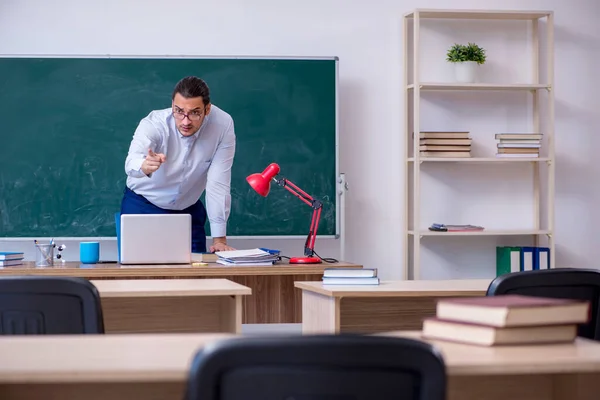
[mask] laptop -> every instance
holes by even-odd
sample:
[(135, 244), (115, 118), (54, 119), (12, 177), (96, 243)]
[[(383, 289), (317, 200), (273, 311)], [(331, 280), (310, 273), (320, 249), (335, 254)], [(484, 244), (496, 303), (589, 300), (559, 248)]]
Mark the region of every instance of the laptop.
[(122, 214), (120, 222), (120, 264), (191, 264), (191, 215), (187, 214)]

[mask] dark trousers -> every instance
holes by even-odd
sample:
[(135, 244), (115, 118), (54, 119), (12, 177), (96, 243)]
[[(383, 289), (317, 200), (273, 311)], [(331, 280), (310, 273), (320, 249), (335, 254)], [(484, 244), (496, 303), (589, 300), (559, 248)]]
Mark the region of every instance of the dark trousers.
[(121, 214), (190, 214), (192, 219), (192, 252), (199, 253), (206, 252), (206, 240), (205, 225), (207, 217), (206, 210), (200, 199), (193, 205), (183, 210), (170, 210), (161, 208), (156, 206), (150, 202), (144, 197), (135, 193), (126, 186), (121, 205)]

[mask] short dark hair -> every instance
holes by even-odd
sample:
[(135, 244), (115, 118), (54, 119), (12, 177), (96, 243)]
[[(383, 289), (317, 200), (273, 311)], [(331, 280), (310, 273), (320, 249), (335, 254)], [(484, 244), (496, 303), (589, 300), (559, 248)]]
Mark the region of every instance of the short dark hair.
[(210, 93), (209, 88), (205, 81), (197, 77), (193, 76), (187, 76), (180, 80), (176, 85), (172, 94), (172, 100), (175, 96), (178, 93), (185, 98), (189, 98), (202, 97), (205, 106), (210, 103)]

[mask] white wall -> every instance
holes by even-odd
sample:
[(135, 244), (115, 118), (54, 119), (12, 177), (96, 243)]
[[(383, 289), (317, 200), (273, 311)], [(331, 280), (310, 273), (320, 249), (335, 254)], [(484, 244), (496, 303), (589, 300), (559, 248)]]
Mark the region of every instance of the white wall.
[[(600, 169), (593, 161), (599, 146), (596, 90), (600, 88), (596, 74), (600, 49), (600, 31), (596, 28), (600, 7), (597, 0), (508, 0), (464, 0), (442, 1), (374, 0), (371, 5), (363, 1), (335, 0), (307, 0), (295, 3), (270, 0), (177, 3), (155, 0), (52, 1), (0, 0), (0, 54), (235, 55), (300, 56), (338, 56), (340, 60), (341, 171), (346, 173), (350, 188), (347, 198), (346, 260), (378, 268), (383, 278), (400, 278), (403, 257), (404, 195), (402, 66), (402, 14), (416, 8), (484, 8), (547, 9), (555, 11), (556, 67), (556, 152), (557, 156), (556, 213), (557, 265), (595, 267), (600, 251), (595, 239), (600, 216), (596, 206), (600, 196), (596, 178)], [(499, 227), (506, 223), (527, 224), (527, 199), (515, 201), (525, 195), (522, 179), (505, 195), (497, 187), (495, 205), (519, 202), (522, 206), (511, 209), (510, 219), (479, 204), (487, 199), (477, 193), (493, 187), (466, 171), (477, 185), (460, 185), (458, 190), (441, 181), (439, 177), (460, 178), (454, 172), (440, 170), (425, 185), (432, 195), (442, 190), (442, 198), (434, 198), (422, 216), (424, 224), (464, 215), (464, 221), (475, 223), (480, 220), (488, 226)], [(473, 36), (465, 36), (451, 25), (423, 27), (429, 50), (423, 54), (425, 73), (440, 80), (450, 73), (441, 51), (447, 47), (449, 38), (472, 39), (490, 49), (490, 79), (503, 76), (526, 81), (528, 65), (515, 51), (523, 46), (517, 37), (524, 30), (518, 25), (508, 35), (490, 25), (474, 24)], [(491, 94), (488, 101), (463, 95), (455, 98), (444, 95), (424, 101), (423, 111), (429, 114), (422, 122), (422, 129), (447, 129), (448, 125), (465, 126), (468, 117), (474, 122), (469, 127), (473, 132), (525, 128), (528, 114), (517, 107), (523, 100), (505, 95)], [(489, 276), (493, 274), (493, 243), (487, 243), (484, 252), (479, 237), (465, 245), (453, 239), (428, 246), (423, 257), (425, 278)], [(288, 249), (292, 254), (302, 250), (302, 241), (269, 243), (235, 242), (240, 247), (263, 245)], [(317, 241), (317, 249), (322, 256), (339, 256), (338, 241)], [(448, 198), (461, 209), (446, 209)], [(3, 248), (15, 246), (14, 242), (0, 243)], [(447, 197), (457, 191), (464, 197)], [(443, 245), (452, 255), (442, 254)], [(496, 176), (497, 171), (481, 171)], [(466, 207), (470, 201), (480, 205)]]

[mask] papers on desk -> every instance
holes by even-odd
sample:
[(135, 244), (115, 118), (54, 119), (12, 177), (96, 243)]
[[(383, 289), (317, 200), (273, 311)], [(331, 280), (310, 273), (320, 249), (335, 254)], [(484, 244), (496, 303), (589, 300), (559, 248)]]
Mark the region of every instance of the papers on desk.
[(267, 266), (271, 265), (280, 260), (279, 251), (276, 251), (256, 248), (254, 249), (240, 250), (222, 251), (214, 253), (219, 257), (216, 262), (223, 265), (240, 266)]

